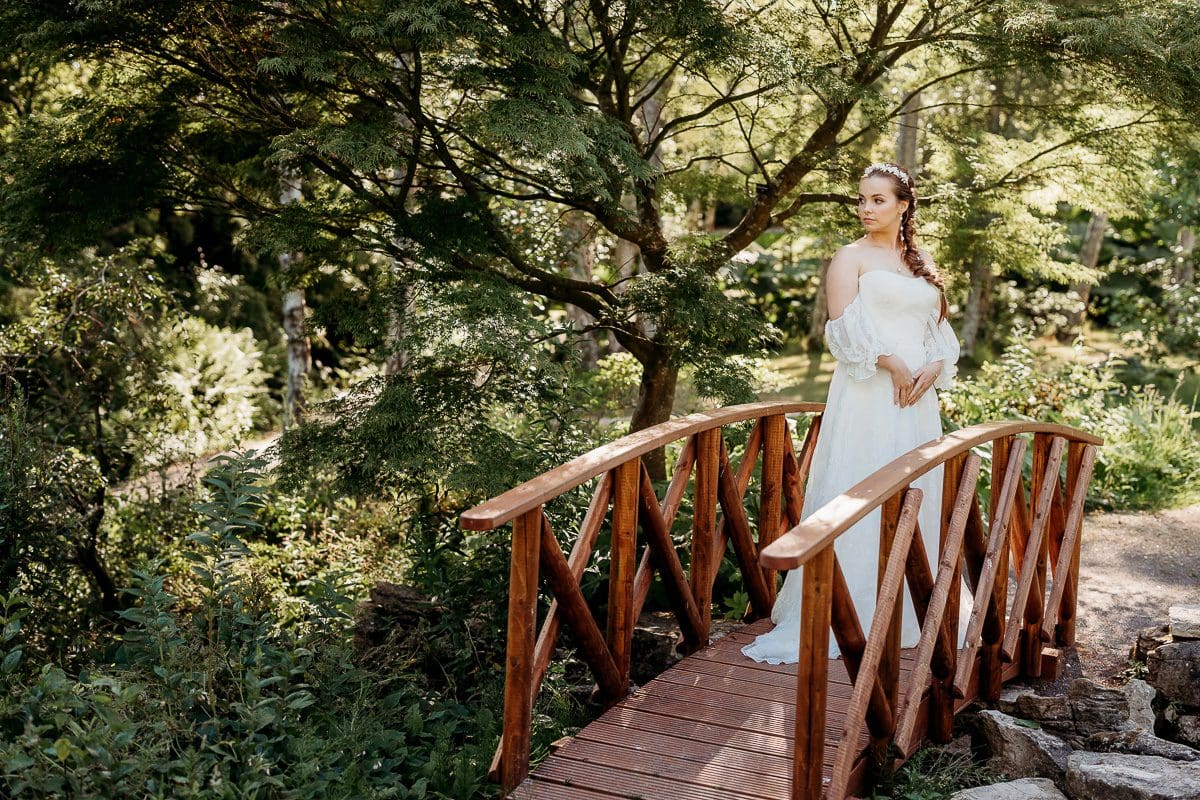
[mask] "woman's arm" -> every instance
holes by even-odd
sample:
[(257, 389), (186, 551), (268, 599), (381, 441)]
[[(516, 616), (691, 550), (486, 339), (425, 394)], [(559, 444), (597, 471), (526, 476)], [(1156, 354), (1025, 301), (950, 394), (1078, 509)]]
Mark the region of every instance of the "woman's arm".
[(913, 381), (911, 373), (902, 359), (888, 352), (866, 314), (854, 301), (858, 294), (859, 264), (847, 248), (841, 248), (831, 261), (826, 278), (826, 290), (829, 319), (825, 329), (827, 345), (836, 359), (846, 364), (851, 377), (861, 381), (870, 378), (880, 367), (892, 375), (894, 400), (898, 405), (906, 405)]
[(826, 290), (828, 314), (829, 319), (836, 319), (842, 316), (846, 308), (853, 300), (858, 292), (859, 267), (857, 261), (848, 254), (847, 248), (843, 247), (832, 257), (826, 276)]

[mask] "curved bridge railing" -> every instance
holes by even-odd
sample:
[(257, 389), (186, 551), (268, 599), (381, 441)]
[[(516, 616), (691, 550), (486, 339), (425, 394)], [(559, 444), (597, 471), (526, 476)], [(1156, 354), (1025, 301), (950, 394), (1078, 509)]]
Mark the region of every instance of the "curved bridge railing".
[[(994, 422), (949, 433), (892, 461), (800, 522), (806, 482), (825, 407), (819, 403), (762, 402), (690, 415), (626, 436), (579, 457), (463, 513), (462, 527), (482, 532), (513, 522), (503, 732), (491, 773), (507, 794), (529, 774), (531, 711), (564, 622), (571, 630), (581, 655), (593, 671), (601, 698), (612, 704), (628, 694), (633, 629), (657, 571), (682, 631), (685, 652), (703, 648), (710, 634), (713, 584), (730, 544), (750, 602), (749, 619), (769, 616), (779, 571), (804, 567), (801, 639), (797, 674), (792, 789), (793, 798), (844, 798), (869, 766), (883, 767), (914, 752), (924, 735), (948, 742), (956, 703), (977, 695), (995, 701), (1004, 680), (1017, 674), (1036, 678), (1057, 661), (1054, 647), (1073, 645), (1082, 509), (1100, 439), (1073, 428), (1029, 422)], [(833, 547), (838, 537), (876, 508), (881, 508), (878, 594), (870, 631), (863, 632)], [(853, 688), (840, 732), (831, 776), (824, 775), (830, 633), (838, 641)], [(564, 554), (544, 509), (549, 502), (595, 478), (599, 478), (569, 554)], [(911, 481), (940, 466), (943, 471), (940, 546), (932, 567), (916, 522), (922, 494)], [(580, 581), (605, 528), (611, 533), (607, 606), (602, 624), (584, 599)], [(901, 688), (900, 609), (906, 581), (923, 632)], [(657, 497), (643, 455), (678, 440), (684, 442), (663, 498)], [(690, 487), (692, 512), (687, 571), (671, 532)], [(722, 429), (754, 420), (740, 463), (733, 465)], [(964, 572), (973, 604), (962, 650), (956, 648), (960, 585)], [(977, 483), (983, 460), (974, 450), (990, 445), (992, 469), (984, 518)], [(785, 414), (812, 415), (803, 443), (796, 449)], [(544, 579), (553, 599), (541, 627), (535, 631), (539, 580)], [(758, 471), (756, 526), (747, 511), (748, 487)], [(1029, 499), (1022, 470), (1032, 434), (1032, 468)]]
[[(488, 531), (513, 521), (503, 733), (491, 771), (507, 793), (529, 773), (531, 710), (563, 623), (567, 623), (607, 702), (616, 702), (628, 693), (633, 629), (657, 570), (661, 577), (684, 636), (683, 650), (694, 651), (708, 642), (714, 581), (728, 544), (732, 545), (750, 601), (752, 618), (768, 616), (775, 597), (775, 568), (759, 566), (760, 551), (799, 519), (823, 403), (764, 402), (728, 407), (675, 419), (621, 438), (585, 454), (463, 513), (460, 522), (467, 530)], [(569, 555), (564, 554), (544, 511), (546, 503), (600, 475), (598, 483)], [(580, 581), (608, 515), (611, 536), (607, 610), (603, 630), (583, 597)], [(642, 457), (655, 449), (685, 439), (664, 498), (658, 499)], [(671, 535), (673, 523), (691, 483), (693, 516), (689, 546), (690, 568), (686, 574)], [(755, 419), (741, 462), (733, 466), (721, 428)], [(743, 502), (756, 465), (760, 466), (756, 540)], [(534, 635), (539, 576), (544, 578), (554, 598), (538, 635)], [(786, 418), (786, 414), (814, 414), (805, 439), (797, 453)], [(638, 558), (638, 529), (647, 544)]]
[[(862, 760), (885, 769), (894, 754), (907, 759), (926, 733), (937, 742), (949, 741), (956, 701), (979, 695), (994, 702), (1007, 675), (1041, 677), (1044, 664), (1057, 667), (1055, 647), (1073, 645), (1081, 528), (1085, 495), (1101, 440), (1075, 428), (1040, 423), (994, 422), (958, 430), (923, 445), (889, 463), (818, 510), (761, 551), (760, 564), (775, 571), (804, 567), (792, 780), (793, 798), (844, 798)], [(870, 630), (864, 635), (833, 547), (837, 538), (875, 508), (881, 508), (878, 592)], [(831, 631), (838, 641), (853, 687), (841, 731), (834, 731), (837, 749), (831, 776), (823, 776), (828, 673), (827, 648)], [(909, 486), (914, 479), (940, 466), (943, 470), (940, 548), (933, 570), (916, 523), (921, 491)], [(901, 694), (901, 584), (907, 581), (922, 633)], [(986, 531), (977, 489), (982, 458), (971, 450), (990, 443), (992, 464)], [(961, 651), (956, 648), (961, 579), (964, 566), (973, 604)], [(1028, 501), (1022, 469), (1027, 443), (1021, 434), (1032, 434), (1032, 471)], [(1009, 598), (1010, 554), (1016, 587)], [(868, 728), (868, 745), (859, 747), (863, 725)]]

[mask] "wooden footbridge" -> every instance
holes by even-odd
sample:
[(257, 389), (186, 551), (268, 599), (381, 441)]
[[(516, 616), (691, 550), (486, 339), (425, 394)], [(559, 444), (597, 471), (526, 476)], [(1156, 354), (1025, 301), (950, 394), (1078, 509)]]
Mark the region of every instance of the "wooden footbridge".
[[(914, 448), (800, 521), (806, 482), (821, 424), (822, 404), (767, 402), (730, 407), (668, 421), (598, 448), (468, 511), (460, 521), (478, 532), (513, 522), (503, 734), (492, 769), (504, 792), (518, 798), (844, 798), (867, 790), (874, 779), (914, 753), (925, 739), (948, 742), (955, 713), (976, 698), (995, 702), (1005, 680), (1056, 676), (1061, 650), (1073, 644), (1083, 503), (1100, 439), (1069, 427), (1028, 422), (995, 422), (959, 430)], [(565, 622), (608, 710), (530, 771), (531, 711)], [(630, 693), (631, 634), (657, 572), (682, 630), (683, 661)], [(799, 663), (777, 666), (754, 663), (739, 648), (767, 628), (779, 571), (804, 566)], [(877, 507), (881, 509), (877, 603), (869, 631), (860, 624), (833, 546), (837, 537)], [(727, 551), (735, 558), (749, 603), (748, 625), (709, 644), (713, 584)], [(911, 481), (940, 466), (943, 474), (940, 553), (926, 554), (916, 519), (922, 497)], [(594, 494), (567, 556), (551, 526), (552, 501), (595, 478)], [(608, 540), (607, 595), (589, 604), (579, 584), (589, 561)], [(660, 499), (643, 457), (682, 440), (671, 479)], [(915, 649), (900, 647), (901, 604), (906, 585), (923, 631)], [(731, 459), (730, 433), (752, 424), (737, 465)], [(956, 648), (960, 602), (972, 605), (963, 648)], [(539, 576), (552, 598), (537, 634)], [(690, 510), (690, 530), (674, 531), (681, 507)], [(843, 656), (827, 658), (831, 632)], [(790, 414), (804, 437), (797, 449)], [(990, 464), (990, 479), (979, 480), (983, 463)]]

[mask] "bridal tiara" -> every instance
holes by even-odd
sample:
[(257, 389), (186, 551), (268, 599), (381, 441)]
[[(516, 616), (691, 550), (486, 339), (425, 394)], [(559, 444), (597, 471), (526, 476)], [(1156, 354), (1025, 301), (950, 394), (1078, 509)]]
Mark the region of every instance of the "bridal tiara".
[(909, 179), (906, 173), (900, 168), (894, 165), (883, 162), (877, 162), (868, 166), (863, 173), (863, 178), (874, 172), (885, 172), (898, 178), (906, 187), (910, 186)]

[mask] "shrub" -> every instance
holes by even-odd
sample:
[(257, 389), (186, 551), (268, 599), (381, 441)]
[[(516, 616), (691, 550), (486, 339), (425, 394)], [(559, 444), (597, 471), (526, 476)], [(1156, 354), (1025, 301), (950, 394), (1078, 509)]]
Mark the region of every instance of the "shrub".
[(476, 709), (423, 691), (412, 677), (371, 672), (357, 665), (347, 642), (348, 619), (315, 606), (302, 624), (282, 628), (270, 608), (257, 605), (243, 537), (258, 526), (260, 460), (241, 457), (222, 460), (206, 479), (212, 494), (199, 508), (205, 527), (188, 537), (195, 578), (201, 589), (190, 609), (166, 588), (173, 578), (158, 573), (155, 563), (138, 568), (128, 592), (137, 602), (121, 614), (128, 625), (112, 658), (71, 675), (52, 663), (37, 668), (24, 664), (21, 626), (28, 604), (15, 597), (0, 598), (0, 793), (10, 797), (234, 797), (287, 798), (328, 797), (467, 798), (479, 795), (498, 727), (483, 691)]
[(885, 797), (901, 800), (945, 800), (959, 790), (995, 782), (996, 778), (985, 768), (975, 764), (970, 751), (957, 751), (942, 747), (926, 747), (916, 753), (896, 774), (893, 786), (878, 787), (888, 793), (872, 795), (881, 800)]
[(954, 388), (943, 396), (943, 412), (955, 425), (964, 426), (997, 419), (1024, 419), (1049, 421), (1074, 426), (1104, 438), (1089, 491), (1089, 503), (1115, 509), (1159, 508), (1193, 499), (1200, 490), (1200, 442), (1192, 424), (1200, 415), (1172, 395), (1164, 395), (1151, 385), (1127, 388), (1116, 379), (1117, 358), (1089, 366), (1078, 361), (1056, 364), (1040, 359), (1026, 339), (1014, 338), (997, 361), (984, 364), (976, 376), (958, 381)]
[(1054, 291), (1042, 285), (1021, 288), (1014, 280), (997, 282), (994, 301), (995, 317), (990, 324), (991, 329), (1005, 331), (1017, 328), (1025, 329), (1037, 336), (1068, 330), (1070, 316), (1080, 312), (1085, 305), (1078, 294), (1073, 291)]
[(1174, 396), (1164, 396), (1152, 385), (1130, 393), (1126, 403), (1108, 408), (1098, 433), (1105, 437), (1105, 445), (1099, 450), (1098, 467), (1090, 492), (1099, 501), (1112, 508), (1153, 509), (1200, 500), (1200, 439), (1194, 430), (1194, 421), (1200, 418), (1194, 407), (1185, 405)]
[(1193, 283), (1178, 283), (1173, 275), (1173, 259), (1160, 258), (1137, 264), (1124, 264), (1121, 270), (1122, 276), (1133, 285), (1119, 285), (1101, 294), (1097, 301), (1098, 312), (1108, 324), (1121, 330), (1123, 340), (1157, 358), (1170, 354), (1194, 357), (1200, 356), (1200, 287)]
[(116, 417), (118, 422), (142, 430), (137, 442), (140, 467), (163, 470), (174, 462), (233, 446), (254, 429), (261, 420), (268, 376), (262, 365), (262, 355), (250, 330), (233, 331), (216, 327), (194, 317), (183, 317), (171, 328), (162, 330), (163, 372), (153, 378), (163, 390), (156, 409), (128, 409)]

